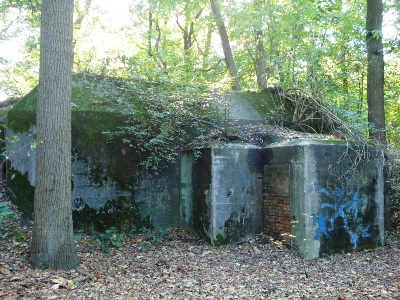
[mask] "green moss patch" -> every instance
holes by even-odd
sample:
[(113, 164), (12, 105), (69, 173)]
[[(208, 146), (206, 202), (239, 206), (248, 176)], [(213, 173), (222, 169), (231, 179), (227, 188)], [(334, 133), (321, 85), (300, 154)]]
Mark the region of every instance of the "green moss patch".
[(7, 171), (7, 179), (8, 191), (12, 201), (30, 218), (32, 219), (33, 215), (34, 205), (34, 192), (35, 188), (31, 185), (27, 178), (27, 174), (22, 174), (14, 169), (10, 167), (10, 163), (8, 161), (6, 165)]
[(141, 213), (141, 209), (142, 203), (124, 197), (120, 197), (117, 199), (109, 200), (105, 205), (98, 210), (90, 207), (81, 199), (77, 199), (73, 202), (75, 208), (73, 212), (74, 230), (89, 232), (98, 231), (103, 231), (110, 228), (115, 228), (120, 231), (127, 231), (135, 229), (148, 228), (152, 228), (151, 222), (149, 217), (142, 218)]
[(239, 216), (237, 212), (233, 212), (229, 218), (225, 222), (223, 228), (224, 234), (218, 234), (215, 240), (212, 241), (213, 246), (219, 246), (228, 244), (233, 242), (237, 242), (243, 239), (246, 235), (246, 225), (245, 209), (243, 208), (241, 213)]
[(125, 124), (125, 117), (120, 114), (108, 112), (83, 111), (85, 112), (73, 112), (72, 117), (72, 144), (73, 152), (80, 159), (85, 161), (90, 166), (90, 176), (93, 182), (102, 186), (105, 180), (109, 177), (118, 184), (120, 188), (127, 189), (129, 182), (134, 182), (132, 177), (136, 172), (136, 168), (138, 167), (140, 158), (133, 147), (123, 141), (122, 137), (118, 136), (114, 137), (109, 134), (112, 131)]
[[(273, 124), (277, 124), (282, 122), (285, 125), (290, 124), (291, 122), (294, 110), (294, 106), (291, 102), (287, 103), (283, 106), (281, 101), (281, 96), (275, 93), (271, 92), (267, 89), (259, 92), (253, 91), (248, 91), (237, 93), (236, 96), (238, 96), (242, 99), (246, 100), (268, 123)], [(282, 106), (284, 109), (282, 110)]]

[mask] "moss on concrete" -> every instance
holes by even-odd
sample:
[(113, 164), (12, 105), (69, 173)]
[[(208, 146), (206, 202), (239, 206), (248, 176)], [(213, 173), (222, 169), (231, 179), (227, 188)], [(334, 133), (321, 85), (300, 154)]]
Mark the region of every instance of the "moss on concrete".
[[(121, 110), (119, 99), (129, 99), (134, 103), (137, 97), (131, 92), (123, 81), (115, 79), (83, 75), (84, 74), (76, 74), (73, 76), (72, 99), (72, 112), (85, 111), (116, 112)], [(21, 133), (25, 132), (31, 127), (36, 125), (36, 109), (38, 97), (38, 87), (36, 87), (15, 104), (13, 108), (8, 111), (8, 128), (15, 133)]]
[(10, 164), (8, 161), (6, 165), (7, 170), (6, 175), (7, 173), (7, 179), (8, 191), (12, 201), (30, 218), (34, 217), (33, 216), (34, 202), (34, 187), (30, 183), (27, 178), (27, 174), (22, 174), (14, 169), (10, 168)]
[(32, 127), (36, 125), (36, 109), (38, 94), (38, 87), (35, 87), (26, 95), (20, 100), (8, 111), (6, 120), (7, 128), (14, 133), (24, 133), (28, 131)]
[(266, 119), (267, 122), (271, 124), (275, 124), (282, 121), (284, 125), (291, 123), (292, 118), (294, 110), (293, 104), (289, 100), (289, 103), (285, 103), (283, 111), (281, 109), (282, 105), (280, 96), (267, 90), (264, 90), (259, 92), (253, 91), (247, 91), (238, 93), (239, 97), (247, 101), (262, 117)]
[(239, 216), (237, 212), (233, 212), (229, 218), (225, 222), (223, 228), (224, 234), (218, 234), (215, 240), (211, 241), (213, 246), (219, 246), (241, 241), (246, 235), (247, 224), (245, 214), (245, 209), (243, 208)]
[(123, 115), (112, 112), (84, 111), (82, 112), (73, 112), (72, 117), (72, 144), (73, 152), (80, 159), (85, 161), (90, 167), (90, 176), (95, 184), (103, 185), (104, 181), (109, 177), (118, 184), (120, 188), (127, 189), (129, 182), (134, 182), (132, 176), (136, 173), (135, 169), (139, 167), (139, 158), (135, 151), (135, 149), (128, 144), (123, 142), (121, 136), (115, 137), (109, 135), (110, 131), (115, 130), (119, 127), (124, 125), (126, 119)]
[(152, 227), (151, 222), (149, 217), (142, 217), (141, 210), (142, 203), (124, 197), (120, 197), (116, 199), (109, 200), (101, 209), (97, 210), (88, 206), (82, 199), (75, 199), (74, 204), (75, 209), (73, 213), (74, 229), (87, 232), (99, 231), (103, 231), (112, 227), (114, 227), (118, 230), (123, 231), (128, 231), (133, 229), (150, 228)]
[[(72, 144), (74, 159), (79, 158), (88, 164), (90, 172), (90, 178), (94, 184), (102, 185), (108, 179), (115, 181), (120, 189), (133, 191), (130, 185), (134, 183), (133, 177), (139, 164), (139, 159), (133, 148), (123, 142), (121, 137), (113, 138), (107, 133), (121, 126), (125, 125), (126, 117), (119, 112), (120, 108), (119, 99), (135, 99), (123, 83), (119, 80), (79, 75), (74, 75), (72, 94)], [(15, 105), (7, 114), (7, 128), (14, 134), (26, 134), (28, 130), (36, 125), (36, 108), (38, 96), (38, 86), (19, 101)], [(7, 178), (13, 200), (28, 216), (32, 216), (33, 210), (34, 189), (27, 180), (27, 176), (13, 169), (8, 168)], [(90, 209), (86, 210), (89, 214), (94, 211)], [(118, 205), (121, 200), (115, 200)], [(84, 214), (85, 219), (88, 214)], [(84, 219), (79, 221), (84, 222)]]
[(328, 139), (330, 140), (324, 139), (319, 139), (321, 140), (317, 139), (318, 143), (329, 145), (344, 145), (348, 143), (348, 142), (338, 139), (334, 139), (335, 138), (331, 139)]

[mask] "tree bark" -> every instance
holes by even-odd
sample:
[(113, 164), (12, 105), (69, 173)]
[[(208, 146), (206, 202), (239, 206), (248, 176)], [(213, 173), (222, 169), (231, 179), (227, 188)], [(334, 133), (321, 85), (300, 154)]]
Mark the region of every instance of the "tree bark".
[(216, 24), (218, 28), (222, 46), (224, 54), (226, 64), (230, 75), (232, 79), (232, 89), (235, 91), (240, 91), (241, 87), (239, 82), (236, 68), (231, 49), (227, 32), (220, 10), (218, 6), (217, 0), (210, 0), (210, 3), (214, 17), (216, 21)]
[[(380, 145), (385, 152), (387, 144), (386, 137), (385, 115), (384, 106), (384, 62), (382, 38), (383, 8), (383, 4), (382, 0), (367, 0), (367, 9), (366, 26), (367, 32), (366, 39), (368, 64), (367, 69), (367, 98), (368, 108), (369, 136), (372, 140)], [(387, 162), (387, 156), (385, 153), (384, 180), (384, 214), (385, 230), (391, 230), (391, 216), (390, 187), (389, 174)]]
[(259, 90), (263, 90), (267, 88), (266, 68), (265, 57), (265, 52), (263, 44), (263, 32), (260, 30), (256, 30), (255, 34), (256, 44), (256, 48), (255, 63), (257, 82), (257, 86)]
[(152, 43), (153, 25), (153, 12), (152, 3), (153, 2), (149, 1), (149, 5), (148, 20), (148, 24), (147, 41), (148, 45), (147, 46), (147, 51), (150, 58), (152, 55)]
[(71, 188), (71, 103), (72, 81), (73, 47), (73, 0), (43, 0), (41, 14), (40, 68), (39, 73), (39, 94), (37, 106), (37, 148), (34, 211), (34, 223), (30, 257), (33, 267), (43, 269), (47, 268), (67, 270), (76, 267), (79, 263), (74, 243), (72, 213)]
[[(257, 23), (255, 26), (255, 41), (256, 45), (255, 54), (255, 65), (257, 81), (257, 86), (259, 90), (263, 90), (267, 88), (266, 66), (265, 57), (265, 51), (263, 42), (264, 34), (262, 28), (262, 20), (261, 16), (257, 16)], [(264, 6), (264, 0), (255, 0), (254, 5), (254, 10), (259, 14)]]
[(371, 126), (369, 131), (370, 137), (385, 146), (386, 146), (385, 116), (384, 111), (384, 63), (382, 39), (381, 32), (382, 32), (383, 4), (381, 0), (367, 0), (367, 12), (366, 27), (368, 32), (366, 38), (368, 60), (367, 73), (367, 90), (368, 112), (368, 120)]

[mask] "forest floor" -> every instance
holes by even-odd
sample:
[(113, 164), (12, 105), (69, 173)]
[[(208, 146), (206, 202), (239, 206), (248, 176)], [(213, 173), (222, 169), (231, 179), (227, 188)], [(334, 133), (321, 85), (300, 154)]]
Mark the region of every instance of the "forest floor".
[[(300, 258), (295, 252), (263, 235), (257, 236), (242, 244), (216, 248), (211, 247), (187, 232), (180, 230), (171, 230), (166, 233), (148, 232), (128, 237), (120, 235), (122, 247), (105, 249), (108, 253), (99, 249), (105, 244), (97, 242), (91, 236), (77, 235), (76, 246), (81, 263), (76, 269), (69, 271), (36, 270), (29, 265), (29, 246), (33, 224), (12, 205), (16, 220), (2, 222), (0, 230), (5, 234), (0, 239), (0, 299), (340, 299), (400, 299), (400, 233), (388, 235), (385, 248), (332, 256), (306, 261)], [(4, 191), (0, 195), (0, 201), (7, 201)]]

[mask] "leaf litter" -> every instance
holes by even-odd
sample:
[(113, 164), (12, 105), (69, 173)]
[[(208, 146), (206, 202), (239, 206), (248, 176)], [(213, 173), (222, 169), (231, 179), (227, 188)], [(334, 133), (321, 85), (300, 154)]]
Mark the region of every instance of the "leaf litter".
[[(400, 299), (400, 233), (390, 234), (390, 243), (383, 248), (320, 258), (313, 260), (304, 260), (298, 256), (296, 252), (262, 234), (249, 239), (245, 243), (214, 248), (208, 245), (189, 232), (179, 229), (171, 229), (159, 239), (152, 239), (145, 235), (125, 236), (123, 247), (109, 249), (109, 253), (103, 252), (86, 236), (80, 238), (76, 245), (81, 264), (75, 269), (68, 271), (36, 270), (29, 265), (29, 245), (33, 223), (12, 205), (16, 219), (12, 221), (3, 221), (1, 231), (6, 232), (0, 239), (0, 299), (186, 299), (384, 299)], [(0, 201), (7, 201), (4, 192)]]

